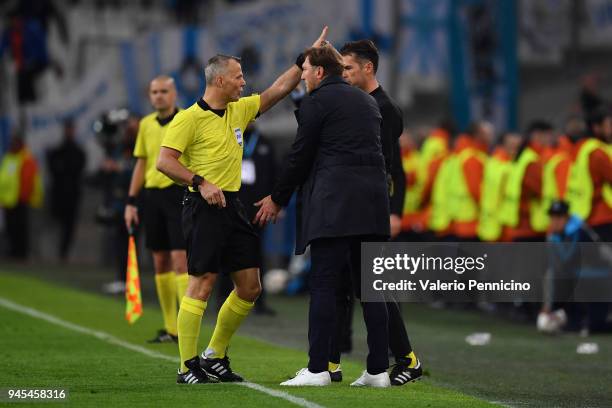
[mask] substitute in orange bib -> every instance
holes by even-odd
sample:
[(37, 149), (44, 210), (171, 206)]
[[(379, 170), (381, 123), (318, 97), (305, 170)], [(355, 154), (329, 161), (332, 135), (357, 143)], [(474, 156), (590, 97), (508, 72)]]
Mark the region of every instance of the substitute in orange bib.
[(39, 208), (42, 204), (43, 198), (42, 184), (39, 172), (38, 164), (26, 145), (22, 134), (17, 130), (13, 135), (7, 153), (3, 156), (0, 166), (0, 206), (4, 209), (6, 232), (9, 244), (9, 256), (16, 259), (25, 260), (29, 254), (29, 215), (31, 207)]
[(421, 204), (424, 185), (426, 178), (426, 173), (421, 165), (422, 161), (421, 153), (418, 146), (415, 134), (408, 130), (404, 130), (399, 139), (401, 151), (402, 165), (405, 176), (405, 191), (404, 202), (401, 225), (401, 232), (398, 238), (399, 242), (428, 241), (425, 230), (426, 226), (426, 222), (425, 211), (421, 208)]
[(612, 242), (612, 172), (611, 151), (610, 145), (603, 142), (612, 136), (612, 113), (605, 111), (598, 111), (588, 118), (588, 131), (591, 136), (577, 138), (572, 153), (572, 163), (569, 173), (567, 192), (567, 199), (570, 204), (570, 213), (578, 216), (584, 220), (596, 231), (603, 241)]
[[(556, 137), (550, 148), (550, 154), (543, 165), (543, 181), (542, 194), (543, 206), (545, 209), (550, 208), (553, 202), (565, 199), (567, 188), (567, 184), (569, 177), (569, 172), (572, 161), (572, 155), (573, 145), (572, 140), (584, 134), (586, 125), (582, 119), (578, 118), (570, 118), (565, 126), (564, 134)], [(549, 219), (549, 214), (547, 213), (545, 218)]]
[(427, 169), (427, 174), (423, 190), (421, 204), (428, 231), (431, 232), (434, 241), (446, 241), (451, 239), (452, 235), (450, 216), (446, 191), (448, 186), (448, 181), (450, 173), (448, 165), (450, 162), (450, 155), (446, 154), (431, 161)]
[(494, 128), (489, 122), (480, 121), (472, 124), (467, 134), (460, 135), (456, 141), (453, 153), (450, 159), (450, 165), (448, 187), (448, 195), (452, 234), (458, 241), (473, 241), (478, 240), (477, 230), (480, 211), (481, 191), (488, 148), (494, 137)]
[(424, 141), (420, 149), (421, 162), (423, 167), (422, 168), (426, 170), (433, 160), (443, 157), (449, 152), (453, 135), (455, 132), (454, 126), (449, 120), (443, 120), (437, 128), (433, 129)]
[(547, 210), (544, 206), (542, 198), (543, 172), (543, 155), (546, 147), (550, 145), (553, 137), (553, 128), (549, 123), (542, 121), (534, 121), (528, 128), (527, 137), (512, 165), (504, 191), (503, 224), (511, 228), (512, 241), (544, 241), (548, 224)]
[(501, 217), (504, 195), (504, 190), (513, 161), (522, 142), (522, 137), (519, 133), (507, 132), (501, 137), (501, 144), (496, 147), (491, 156), (487, 161), (485, 167), (480, 200), (480, 214), (478, 226), (478, 236), (481, 241), (498, 241), (505, 242), (510, 241), (511, 237), (509, 228), (503, 225)]

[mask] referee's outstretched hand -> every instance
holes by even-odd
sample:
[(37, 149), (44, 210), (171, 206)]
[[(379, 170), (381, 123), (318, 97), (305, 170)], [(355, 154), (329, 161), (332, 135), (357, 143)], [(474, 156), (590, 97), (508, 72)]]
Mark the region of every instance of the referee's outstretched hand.
[(324, 26), (321, 33), (319, 37), (312, 45), (312, 47), (317, 48), (322, 47), (328, 44), (327, 40), (326, 39), (328, 31), (328, 26)]
[(200, 194), (209, 205), (215, 205), (220, 208), (226, 207), (226, 201), (222, 190), (215, 185), (205, 180), (199, 187)]

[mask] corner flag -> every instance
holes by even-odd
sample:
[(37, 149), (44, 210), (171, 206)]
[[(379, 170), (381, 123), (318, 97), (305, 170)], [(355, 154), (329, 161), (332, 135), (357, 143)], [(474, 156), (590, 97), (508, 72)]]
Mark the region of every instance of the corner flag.
[(126, 320), (132, 325), (142, 314), (142, 304), (139, 274), (134, 236), (130, 234), (128, 248), (128, 255), (126, 279)]

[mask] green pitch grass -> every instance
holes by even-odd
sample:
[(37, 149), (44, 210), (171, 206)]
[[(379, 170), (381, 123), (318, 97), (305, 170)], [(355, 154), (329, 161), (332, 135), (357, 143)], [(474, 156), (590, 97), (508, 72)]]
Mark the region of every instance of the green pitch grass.
[[(402, 304), (403, 314), (413, 347), (430, 376), (425, 380), (430, 383), (509, 406), (522, 407), (612, 407), (612, 334), (598, 334), (583, 338), (574, 333), (548, 337), (537, 332), (534, 324), (515, 323), (474, 311), (434, 310), (425, 305), (413, 304)], [(304, 348), (306, 331), (297, 327), (295, 316), (306, 316), (304, 300), (295, 298), (274, 299), (275, 305), (282, 312), (278, 318), (267, 320), (246, 320), (241, 332), (260, 338), (271, 339), (293, 347)], [(350, 357), (363, 362), (366, 354), (366, 335), (360, 309), (357, 305), (354, 316), (354, 350)], [(491, 344), (480, 347), (469, 346), (465, 341), (465, 336), (475, 332), (489, 332), (492, 336)], [(590, 355), (576, 354), (577, 345), (583, 342), (596, 342), (599, 346), (599, 353)]]
[[(233, 407), (255, 407), (297, 406), (289, 401), (241, 386), (230, 384), (211, 384), (199, 386), (175, 385), (177, 364), (130, 350), (84, 333), (80, 333), (0, 306), (0, 362), (0, 388), (64, 388), (70, 390), (67, 405), (79, 407), (121, 407), (154, 406), (175, 407), (198, 406)], [(349, 388), (348, 382), (360, 374), (361, 365), (350, 361), (343, 362), (345, 382), (328, 387), (287, 389), (278, 385), (306, 362), (305, 352), (242, 336), (236, 336), (231, 346), (232, 367), (251, 381), (273, 390), (279, 390), (325, 407), (491, 407), (490, 403), (426, 381), (403, 387), (382, 390)], [(0, 297), (23, 306), (31, 308), (85, 328), (104, 332), (122, 340), (178, 359), (176, 345), (147, 345), (146, 340), (158, 328), (161, 317), (156, 308), (145, 308), (144, 316), (131, 328), (123, 319), (124, 303), (118, 300), (70, 289), (29, 277), (4, 272), (0, 273)], [(203, 325), (200, 347), (204, 346), (211, 333), (211, 326)], [(34, 404), (22, 403), (18, 406), (38, 406)], [(302, 324), (306, 323), (303, 315)]]

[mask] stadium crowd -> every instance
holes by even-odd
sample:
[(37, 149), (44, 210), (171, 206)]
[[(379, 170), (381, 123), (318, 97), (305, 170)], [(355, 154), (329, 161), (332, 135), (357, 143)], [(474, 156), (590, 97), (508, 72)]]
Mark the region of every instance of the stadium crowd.
[(509, 132), (501, 134), (496, 144), (493, 126), (486, 122), (475, 122), (467, 132), (456, 134), (450, 126), (444, 125), (434, 129), (423, 138), (419, 138), (418, 133), (406, 130), (401, 137), (403, 166), (406, 174), (407, 185), (400, 240), (531, 241), (544, 241), (550, 224), (547, 212), (554, 201), (568, 201), (571, 213), (579, 214), (606, 242), (611, 239), (612, 218), (609, 183), (612, 179), (609, 154), (612, 134), (612, 114), (602, 109), (590, 114), (584, 121), (575, 117), (568, 121), (565, 129), (556, 131), (550, 123), (540, 120), (533, 121), (524, 134)]

